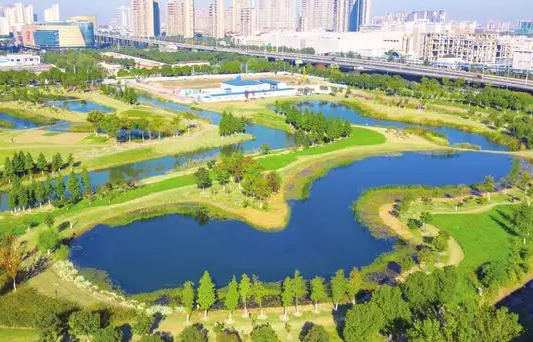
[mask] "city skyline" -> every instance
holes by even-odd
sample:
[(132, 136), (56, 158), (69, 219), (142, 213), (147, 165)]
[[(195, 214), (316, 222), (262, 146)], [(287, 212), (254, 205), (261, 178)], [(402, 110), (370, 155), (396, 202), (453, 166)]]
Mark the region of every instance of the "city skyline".
[[(420, 0), (407, 0), (400, 3), (396, 1), (388, 0), (375, 0), (372, 5), (372, 16), (382, 15), (387, 12), (421, 10), (435, 10), (440, 9), (448, 11), (452, 20), (477, 20), (482, 22), (494, 20), (511, 21), (513, 24), (521, 19), (529, 19), (529, 17), (521, 15), (524, 13), (533, 12), (533, 2), (521, 0), (510, 0), (506, 1), (506, 8), (502, 10), (501, 6), (488, 6), (486, 1), (474, 0), (466, 2), (457, 0), (442, 0), (432, 1), (432, 5), (428, 6), (426, 1)], [(53, 1), (31, 0), (21, 1), (22, 3), (33, 5), (36, 13), (41, 21), (45, 9), (50, 7), (54, 3), (58, 3), (61, 8), (62, 15), (66, 16), (79, 15), (96, 15), (100, 23), (106, 23), (116, 15), (116, 9), (120, 6), (129, 4), (130, 0), (93, 0), (90, 2), (74, 2), (70, 0), (57, 0)], [(207, 8), (214, 0), (196, 0), (195, 2), (197, 7), (203, 7)], [(0, 6), (10, 4), (17, 1), (9, 0), (0, 0)], [(230, 6), (232, 2), (231, 0), (226, 0), (226, 6)], [(166, 6), (167, 0), (162, 0), (162, 6)]]

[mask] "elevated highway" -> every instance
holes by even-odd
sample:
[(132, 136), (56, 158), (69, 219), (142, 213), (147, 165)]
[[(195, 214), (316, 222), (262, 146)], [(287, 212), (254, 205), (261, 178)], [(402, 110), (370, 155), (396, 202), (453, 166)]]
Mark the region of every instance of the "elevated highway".
[(461, 78), (471, 82), (475, 82), (514, 89), (533, 93), (533, 84), (524, 80), (512, 78), (462, 71), (436, 68), (420, 65), (413, 65), (401, 63), (377, 61), (360, 59), (331, 56), (314, 55), (283, 52), (271, 52), (238, 48), (218, 47), (172, 42), (161, 40), (147, 38), (127, 37), (104, 34), (97, 34), (96, 39), (97, 43), (115, 45), (136, 47), (159, 46), (170, 46), (182, 49), (217, 52), (225, 52), (256, 57), (295, 62), (330, 65), (335, 64), (342, 68), (355, 69), (360, 69), (370, 71), (420, 77), (446, 78), (455, 79)]

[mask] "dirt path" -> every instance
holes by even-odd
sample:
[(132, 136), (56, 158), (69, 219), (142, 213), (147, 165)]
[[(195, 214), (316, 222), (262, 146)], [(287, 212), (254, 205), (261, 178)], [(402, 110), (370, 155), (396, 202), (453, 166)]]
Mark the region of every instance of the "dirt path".
[[(392, 214), (393, 210), (393, 204), (386, 204), (380, 208), (379, 215), (385, 225), (391, 229), (394, 233), (404, 239), (416, 244), (421, 243), (421, 239), (417, 237), (396, 217)], [(464, 259), (464, 252), (456, 240), (452, 236), (448, 242), (448, 251), (442, 254), (449, 257), (445, 264), (436, 264), (437, 267), (456, 266)], [(425, 225), (424, 229), (428, 230), (426, 236), (437, 236), (439, 231), (435, 226), (429, 225)]]

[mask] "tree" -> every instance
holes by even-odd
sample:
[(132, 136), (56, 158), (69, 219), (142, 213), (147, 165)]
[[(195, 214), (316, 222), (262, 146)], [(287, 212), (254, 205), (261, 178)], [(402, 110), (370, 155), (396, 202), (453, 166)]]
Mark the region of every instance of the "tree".
[(345, 325), (343, 332), (344, 340), (347, 342), (365, 342), (375, 340), (377, 340), (378, 334), (384, 323), (378, 308), (372, 301), (371, 303), (359, 304), (352, 307), (348, 312), (346, 316)]
[(491, 199), (491, 193), (494, 192), (495, 188), (495, 181), (493, 177), (491, 176), (486, 176), (484, 180), (480, 185), (480, 189), (486, 192), (487, 194), (489, 202)]
[(189, 281), (184, 284), (184, 286), (182, 294), (182, 299), (185, 310), (187, 316), (186, 320), (188, 325), (190, 322), (190, 317), (194, 309), (195, 297), (194, 284)]
[(251, 294), (251, 285), (249, 277), (245, 274), (241, 275), (241, 280), (239, 286), (239, 291), (240, 297), (244, 307), (244, 316), (246, 317), (248, 316), (247, 305), (249, 298), (250, 300)]
[(58, 177), (55, 182), (55, 192), (56, 196), (60, 198), (62, 200), (65, 195), (66, 191), (64, 181), (62, 177)]
[(35, 193), (35, 199), (39, 204), (42, 208), (43, 201), (44, 203), (45, 191), (43, 183), (38, 183), (33, 187), (34, 189)]
[(82, 173), (82, 182), (84, 194), (87, 196), (90, 196), (92, 192), (91, 184), (90, 181), (90, 177), (88, 172), (86, 168), (83, 168)]
[(362, 281), (362, 279), (361, 275), (358, 270), (356, 266), (350, 271), (350, 276), (348, 282), (348, 288), (350, 293), (352, 297), (352, 304), (355, 305), (356, 303), (356, 296), (360, 289)]
[(264, 155), (268, 155), (270, 152), (270, 146), (267, 144), (262, 144), (261, 147), (261, 153)]
[(97, 312), (81, 311), (76, 311), (70, 315), (68, 322), (69, 329), (72, 335), (79, 337), (88, 337), (93, 335), (101, 327), (100, 316)]
[(202, 192), (205, 192), (205, 189), (211, 187), (212, 183), (212, 182), (209, 171), (205, 168), (204, 167), (200, 167), (194, 174), (194, 175), (198, 188), (202, 189)]
[(294, 297), (294, 289), (292, 280), (290, 277), (286, 277), (286, 278), (283, 282), (282, 286), (282, 290), (281, 299), (284, 311), (283, 318), (285, 320), (287, 320), (287, 308), (291, 305), (292, 305)]
[(58, 153), (54, 155), (52, 161), (52, 171), (58, 173), (62, 168), (64, 164), (62, 157), (60, 153)]
[(36, 319), (34, 323), (35, 326), (39, 332), (40, 337), (40, 341), (45, 342), (57, 342), (59, 338), (63, 335), (63, 330), (64, 328), (63, 323), (59, 317), (55, 313), (51, 311), (45, 311), (39, 315)]
[(42, 173), (40, 174), (44, 175), (44, 172), (48, 170), (48, 162), (46, 159), (46, 158), (43, 153), (40, 153), (38, 157), (37, 164), (37, 169)]
[(24, 166), (25, 171), (28, 176), (32, 176), (34, 168), (35, 168), (35, 163), (31, 154), (29, 152), (26, 154)]
[(215, 287), (208, 272), (206, 270), (199, 282), (198, 295), (198, 302), (200, 306), (204, 311), (204, 318), (207, 319), (208, 311), (212, 306), (215, 303), (216, 299)]
[(73, 155), (71, 152), (68, 156), (66, 163), (66, 165), (71, 167), (72, 169), (74, 166), (75, 160)]
[(154, 318), (155, 317), (144, 314), (138, 314), (135, 319), (134, 323), (131, 325), (133, 333), (134, 333), (141, 336), (148, 335), (150, 334), (153, 328), (155, 321), (154, 323)]
[(122, 331), (111, 326), (107, 326), (107, 327), (102, 329), (98, 329), (94, 334), (94, 338), (93, 338), (92, 342), (121, 342), (122, 340)]
[(40, 251), (50, 254), (50, 252), (56, 249), (59, 244), (61, 240), (59, 232), (55, 228), (43, 229), (39, 234), (37, 244)]
[(193, 325), (186, 327), (180, 334), (177, 339), (178, 342), (208, 342), (208, 331), (200, 324), (197, 323)]
[(277, 193), (280, 191), (281, 185), (282, 180), (280, 175), (278, 172), (272, 171), (274, 172), (270, 172), (266, 175), (266, 179), (268, 186), (272, 192)]
[(14, 168), (12, 163), (8, 156), (5, 158), (4, 167), (4, 174), (7, 179), (10, 184), (12, 180), (15, 175)]
[(225, 189), (227, 184), (230, 182), (231, 175), (230, 174), (225, 168), (218, 167), (216, 170), (216, 174), (217, 180), (224, 188)]
[(324, 279), (320, 277), (316, 277), (311, 280), (310, 284), (311, 290), (310, 299), (314, 302), (315, 312), (318, 312), (318, 304), (322, 301), (324, 301), (327, 297), (327, 295), (325, 283)]
[(71, 171), (67, 181), (67, 187), (69, 192), (71, 196), (76, 202), (80, 200), (83, 196), (82, 197), (82, 192), (80, 182), (77, 176), (74, 172), (75, 171)]
[(51, 203), (52, 197), (54, 193), (55, 190), (54, 185), (50, 176), (49, 174), (44, 184), (44, 197), (47, 198), (49, 203)]
[(260, 307), (260, 313), (259, 318), (261, 319), (265, 318), (264, 314), (263, 313), (263, 302), (264, 298), (266, 295), (266, 290), (263, 284), (258, 278), (255, 274), (252, 278), (253, 279), (252, 288), (252, 295), (256, 304)]
[(521, 237), (524, 245), (528, 242), (529, 237), (533, 232), (533, 209), (526, 205), (521, 205), (515, 212), (511, 221), (512, 225), (512, 229)]
[(96, 135), (98, 135), (98, 130), (101, 126), (104, 119), (105, 118), (103, 113), (99, 111), (92, 111), (88, 113), (87, 117), (87, 121), (92, 124), (95, 136)]
[(224, 329), (216, 334), (216, 342), (242, 342), (242, 340), (239, 335), (237, 331), (233, 329)]
[(330, 340), (329, 335), (322, 325), (310, 324), (311, 325), (308, 329), (309, 324), (305, 324), (302, 328), (300, 335), (300, 340), (303, 342), (329, 342)]
[(233, 277), (230, 283), (229, 282), (227, 293), (226, 292), (225, 305), (226, 307), (229, 312), (229, 321), (232, 321), (232, 316), (233, 312), (237, 309), (239, 301), (239, 297), (238, 284), (234, 275)]
[(343, 269), (337, 271), (333, 277), (330, 282), (332, 298), (334, 304), (335, 310), (338, 310), (338, 306), (346, 294), (347, 290), (347, 283)]
[(308, 293), (307, 286), (306, 282), (298, 270), (295, 270), (293, 281), (294, 297), (297, 315), (299, 312), (299, 301), (305, 299)]
[(272, 328), (270, 325), (266, 324), (263, 325), (255, 326), (251, 334), (251, 338), (252, 342), (280, 342), (280, 341), (276, 333)]
[(14, 235), (9, 234), (5, 234), (0, 242), (0, 268), (11, 278), (13, 286), (13, 290), (16, 291), (16, 280), (19, 270), (21, 266), (22, 259), (21, 252), (17, 248)]

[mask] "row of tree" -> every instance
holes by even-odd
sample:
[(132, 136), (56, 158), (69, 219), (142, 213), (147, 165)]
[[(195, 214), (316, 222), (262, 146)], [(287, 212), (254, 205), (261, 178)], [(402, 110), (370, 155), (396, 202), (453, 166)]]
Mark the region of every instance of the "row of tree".
[[(300, 313), (300, 303), (309, 300), (313, 302), (316, 311), (318, 311), (318, 305), (327, 300), (331, 299), (335, 310), (338, 310), (339, 305), (348, 297), (352, 303), (355, 303), (357, 294), (361, 289), (362, 276), (355, 266), (347, 279), (343, 270), (338, 270), (328, 283), (323, 277), (316, 277), (309, 281), (305, 280), (299, 271), (295, 271), (294, 277), (288, 277), (282, 282), (281, 291), (277, 299), (282, 304), (284, 312), (283, 316), (284, 320), (288, 320), (288, 308), (294, 306), (296, 314)], [(232, 319), (234, 311), (241, 307), (246, 318), (249, 314), (248, 310), (252, 300), (260, 310), (260, 317), (264, 319), (263, 308), (265, 298), (272, 294), (256, 276), (251, 277), (243, 273), (239, 282), (234, 276), (225, 289), (225, 296), (222, 303), (228, 311), (230, 322)], [(204, 318), (208, 317), (208, 312), (217, 302), (217, 292), (216, 287), (207, 271), (205, 271), (198, 284), (197, 290), (194, 288), (194, 284), (189, 281), (184, 283), (181, 298), (182, 303), (187, 314), (187, 324), (190, 320), (190, 316), (197, 307), (204, 311)]]
[(281, 103), (276, 100), (274, 112), (286, 116), (286, 122), (292, 126), (298, 131), (300, 131), (309, 137), (311, 144), (318, 144), (331, 142), (341, 138), (349, 137), (352, 133), (351, 123), (347, 120), (343, 120), (339, 117), (334, 118), (332, 117), (325, 118), (327, 117), (322, 113), (315, 113), (307, 109), (304, 111), (299, 110), (297, 106), (291, 105), (287, 103)]
[(61, 205), (66, 203), (75, 204), (79, 202), (84, 196), (88, 196), (92, 193), (92, 189), (88, 172), (85, 168), (81, 174), (81, 178), (72, 171), (68, 177), (59, 176), (53, 180), (49, 174), (44, 182), (37, 182), (33, 181), (25, 187), (18, 177), (14, 177), (10, 188), (7, 195), (8, 207), (12, 212), (22, 211), (37, 206), (41, 206), (45, 203)]
[(116, 87), (103, 84), (99, 87), (101, 91), (108, 96), (118, 99), (128, 104), (132, 105), (137, 104), (138, 96), (135, 90), (131, 88), (127, 87), (121, 88), (123, 87)]
[(220, 136), (228, 136), (239, 133), (245, 133), (246, 120), (244, 118), (240, 118), (236, 117), (231, 113), (224, 111), (221, 118), (219, 125), (219, 132)]
[(14, 154), (11, 160), (8, 156), (4, 161), (3, 178), (9, 182), (11, 182), (15, 177), (20, 178), (27, 176), (31, 178), (34, 174), (39, 174), (43, 175), (52, 173), (58, 173), (63, 169), (69, 167), (74, 167), (76, 164), (73, 154), (69, 154), (66, 160), (59, 152), (54, 155), (51, 160), (47, 160), (44, 154), (40, 153), (36, 161), (34, 159), (30, 152), (25, 153), (20, 151)]
[(149, 120), (145, 118), (134, 118), (123, 116), (119, 116), (115, 114), (104, 114), (99, 111), (91, 111), (87, 116), (87, 120), (93, 128), (96, 135), (103, 131), (108, 137), (118, 140), (126, 140), (130, 141), (138, 139), (144, 140), (147, 139), (152, 140), (155, 136), (159, 139), (166, 136), (174, 136), (180, 134), (184, 128), (182, 119), (190, 120), (195, 117), (187, 112), (177, 114), (171, 119), (160, 116), (155, 116)]

